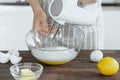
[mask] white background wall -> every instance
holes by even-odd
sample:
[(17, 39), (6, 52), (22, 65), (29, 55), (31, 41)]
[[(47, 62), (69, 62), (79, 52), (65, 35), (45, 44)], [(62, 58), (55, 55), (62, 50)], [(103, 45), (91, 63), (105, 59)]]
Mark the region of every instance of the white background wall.
[(25, 50), (27, 49), (25, 41), (25, 36), (28, 31), (32, 28), (32, 25), (33, 15), (31, 7), (23, 6), (0, 6), (0, 50), (7, 50), (14, 49)]
[[(26, 50), (27, 48), (27, 47), (25, 43), (25, 36), (28, 31), (32, 28), (32, 24), (33, 16), (32, 10), (30, 6), (0, 6), (0, 50), (7, 50), (11, 49)], [(105, 31), (108, 31), (106, 32), (105, 33), (105, 39), (104, 37), (105, 48), (103, 49), (120, 49), (120, 43), (119, 45), (120, 39), (120, 9), (118, 6), (117, 8), (111, 7), (106, 8), (105, 6), (103, 14), (104, 12), (105, 24)]]
[(120, 6), (116, 7), (104, 7), (104, 12), (103, 10), (104, 16), (104, 20), (105, 20), (104, 24), (104, 28), (106, 32), (103, 34), (105, 34), (104, 41), (105, 49), (116, 49), (120, 50)]

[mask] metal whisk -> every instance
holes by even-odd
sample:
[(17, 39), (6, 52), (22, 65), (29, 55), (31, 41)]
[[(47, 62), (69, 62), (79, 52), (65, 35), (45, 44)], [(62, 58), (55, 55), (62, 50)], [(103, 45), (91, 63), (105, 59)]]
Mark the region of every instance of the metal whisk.
[[(60, 33), (60, 29), (64, 26), (63, 25), (57, 24), (56, 28), (57, 26), (57, 28), (56, 32), (53, 34), (51, 34), (52, 31), (54, 26), (56, 25), (54, 23), (53, 26), (52, 24), (48, 35), (45, 40), (45, 44), (44, 47), (53, 47), (58, 44), (57, 43), (55, 40), (56, 36), (56, 35)], [(49, 39), (50, 38), (50, 40), (46, 40)]]

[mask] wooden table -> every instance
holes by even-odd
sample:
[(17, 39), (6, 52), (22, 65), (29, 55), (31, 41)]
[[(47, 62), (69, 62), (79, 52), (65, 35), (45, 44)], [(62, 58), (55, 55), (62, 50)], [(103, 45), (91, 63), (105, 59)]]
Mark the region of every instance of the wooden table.
[[(112, 76), (104, 76), (99, 73), (97, 68), (96, 65), (98, 63), (94, 63), (90, 61), (89, 56), (89, 55), (91, 51), (87, 50), (87, 51), (84, 50), (80, 52), (80, 53), (77, 57), (77, 58), (70, 62), (66, 64), (57, 66), (54, 66), (43, 64), (39, 62), (41, 64), (44, 66), (44, 71), (42, 75), (41, 76), (40, 80), (120, 80), (120, 71), (116, 74)], [(6, 64), (0, 64), (0, 80), (14, 80), (10, 74), (9, 72), (9, 68), (12, 64), (10, 62)], [(29, 51), (20, 51), (20, 54), (23, 58), (22, 62), (38, 62), (31, 54)], [(117, 59), (119, 63), (120, 61), (120, 51), (116, 51), (112, 50), (111, 51), (105, 50), (107, 51), (102, 51), (104, 52), (104, 56), (110, 56), (116, 58), (116, 61)]]

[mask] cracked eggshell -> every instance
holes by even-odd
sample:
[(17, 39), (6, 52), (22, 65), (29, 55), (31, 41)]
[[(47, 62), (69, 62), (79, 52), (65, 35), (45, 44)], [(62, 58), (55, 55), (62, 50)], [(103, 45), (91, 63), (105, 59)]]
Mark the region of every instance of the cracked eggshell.
[(14, 56), (16, 55), (11, 55), (10, 60), (12, 64), (16, 64), (20, 62), (21, 62), (22, 58), (23, 57)]
[(10, 59), (10, 54), (7, 54), (0, 52), (0, 63), (7, 63)]
[(18, 58), (20, 54), (19, 54), (18, 50), (12, 49), (8, 51), (8, 54), (18, 56)]
[(94, 62), (98, 62), (99, 61), (103, 58), (103, 54), (102, 51), (98, 50), (94, 50), (96, 51), (92, 51), (90, 55), (90, 60)]

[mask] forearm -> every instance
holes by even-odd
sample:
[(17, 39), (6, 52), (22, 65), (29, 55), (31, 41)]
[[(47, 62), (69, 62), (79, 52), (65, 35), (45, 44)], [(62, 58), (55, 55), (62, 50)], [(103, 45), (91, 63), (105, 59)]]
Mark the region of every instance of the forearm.
[(39, 14), (40, 11), (41, 13), (42, 9), (40, 5), (40, 0), (28, 0), (30, 5), (31, 5), (31, 6), (33, 10), (34, 14)]

